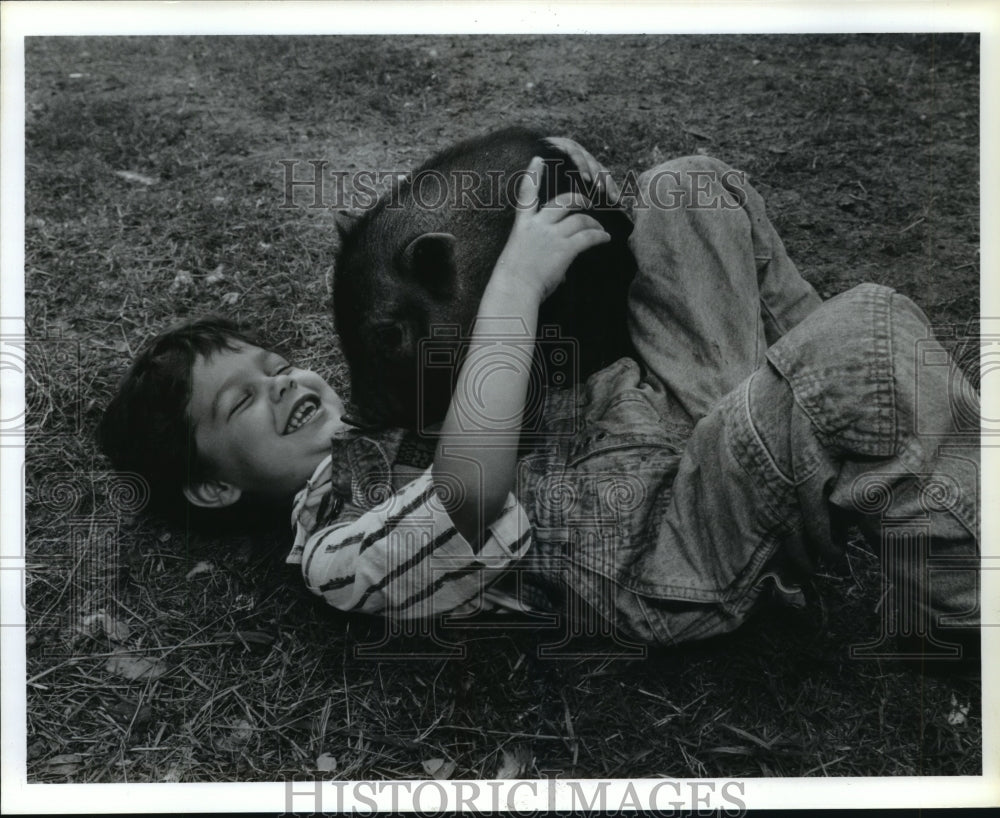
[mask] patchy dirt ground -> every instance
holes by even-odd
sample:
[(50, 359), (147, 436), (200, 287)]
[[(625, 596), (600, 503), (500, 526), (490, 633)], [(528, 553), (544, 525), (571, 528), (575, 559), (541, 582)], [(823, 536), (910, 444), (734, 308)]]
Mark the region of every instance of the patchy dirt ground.
[(446, 759), (453, 777), (493, 778), (509, 755), (529, 777), (547, 769), (571, 777), (976, 774), (982, 765), (978, 680), (895, 660), (849, 661), (848, 645), (877, 633), (880, 585), (873, 555), (859, 543), (817, 583), (812, 609), (797, 617), (764, 616), (734, 637), (634, 661), (600, 654), (558, 662), (538, 661), (532, 634), (463, 633), (464, 661), (412, 656), (407, 662), (358, 658), (353, 649), (372, 639), (368, 626), (319, 608), (285, 583), (282, 532), (215, 537), (145, 519), (90, 442), (95, 422), (129, 359), (145, 341), (180, 317), (214, 310), (248, 323), (345, 387), (322, 284), (332, 248), (332, 211), (300, 195), (286, 208), (282, 161), (327, 160), (332, 171), (407, 169), (452, 140), (517, 122), (578, 139), (617, 174), (680, 154), (711, 153), (748, 172), (804, 275), (826, 296), (868, 279), (892, 285), (922, 305), (974, 377), (978, 360), (961, 341), (979, 313), (979, 43), (973, 35), (859, 36), (216, 38), (40, 38), (27, 44), (26, 281), (31, 415), (26, 494), (28, 545), (28, 753), (30, 778), (40, 781), (277, 780), (306, 773), (343, 778), (426, 777), (433, 759)]

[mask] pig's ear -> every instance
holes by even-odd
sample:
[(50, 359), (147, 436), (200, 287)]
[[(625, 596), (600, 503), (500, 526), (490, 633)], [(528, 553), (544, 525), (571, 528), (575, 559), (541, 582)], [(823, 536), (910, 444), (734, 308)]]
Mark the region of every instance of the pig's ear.
[(406, 274), (436, 297), (445, 299), (452, 293), (456, 275), (454, 252), (456, 241), (455, 236), (449, 233), (425, 233), (412, 240), (402, 254), (402, 267)]
[(341, 244), (352, 231), (360, 220), (361, 217), (348, 211), (336, 211), (334, 215), (334, 222)]
[[(362, 217), (347, 211), (335, 211), (334, 216), (334, 223), (337, 233), (336, 259), (340, 257), (346, 239), (356, 228)], [(331, 265), (326, 272), (324, 278), (328, 297), (332, 299), (333, 295), (335, 275), (335, 265)]]

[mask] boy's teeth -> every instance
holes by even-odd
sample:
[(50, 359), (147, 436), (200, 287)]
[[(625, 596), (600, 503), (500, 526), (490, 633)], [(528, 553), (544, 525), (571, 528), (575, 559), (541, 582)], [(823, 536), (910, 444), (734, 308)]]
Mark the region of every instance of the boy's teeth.
[(310, 419), (317, 409), (316, 403), (312, 400), (308, 400), (299, 406), (293, 413), (286, 424), (284, 433), (288, 434), (295, 431)]

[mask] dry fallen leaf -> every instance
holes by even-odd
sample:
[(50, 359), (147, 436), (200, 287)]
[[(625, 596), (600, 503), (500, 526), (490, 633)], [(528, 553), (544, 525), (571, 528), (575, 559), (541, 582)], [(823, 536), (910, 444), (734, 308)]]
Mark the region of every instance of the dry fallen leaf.
[(121, 654), (110, 657), (105, 666), (110, 673), (132, 680), (147, 679), (155, 679), (167, 673), (167, 666), (161, 661), (146, 657)]
[(181, 782), (190, 771), (196, 768), (196, 763), (194, 760), (194, 750), (189, 746), (178, 747), (179, 758), (173, 762), (166, 772), (162, 776), (158, 781), (162, 783), (174, 783)]
[(502, 762), (494, 778), (500, 780), (517, 779), (523, 777), (530, 762), (530, 750), (524, 745), (516, 745), (510, 750), (502, 748)]
[(712, 137), (707, 133), (694, 127), (686, 126), (682, 128), (685, 132), (697, 138), (711, 141)]
[(179, 270), (176, 274), (169, 288), (172, 293), (188, 293), (194, 286), (194, 282), (190, 272), (183, 270)]
[(126, 641), (130, 633), (128, 625), (115, 619), (105, 612), (85, 616), (82, 623), (83, 631), (90, 636), (103, 632), (113, 641), (118, 642)]
[(140, 705), (138, 701), (128, 699), (104, 705), (104, 708), (115, 721), (124, 725), (131, 725), (133, 729), (140, 730), (150, 723), (153, 713), (149, 703)]
[(179, 764), (173, 764), (159, 780), (160, 783), (180, 783), (184, 770)]
[(125, 170), (114, 171), (114, 174), (123, 180), (148, 186), (156, 184), (157, 179), (136, 172)]
[(210, 572), (214, 570), (214, 566), (211, 562), (203, 561), (199, 561), (185, 576), (185, 580), (190, 580), (194, 577), (201, 574)]
[(450, 779), (457, 766), (456, 762), (439, 758), (433, 758), (422, 762), (423, 768), (427, 774), (438, 780), (446, 780)]
[(219, 264), (214, 270), (205, 277), (205, 283), (210, 286), (219, 283), (225, 279), (224, 270), (224, 264)]
[(959, 704), (956, 696), (952, 693), (951, 700), (951, 711), (947, 716), (947, 723), (951, 726), (958, 726), (965, 723), (970, 709), (969, 704)]
[(80, 754), (61, 754), (53, 757), (46, 762), (46, 767), (48, 771), (55, 774), (68, 775), (75, 773), (82, 764), (83, 759)]
[(224, 736), (216, 742), (217, 746), (221, 749), (233, 751), (240, 751), (248, 744), (253, 735), (253, 728), (245, 718), (231, 723)]
[(316, 760), (316, 769), (320, 772), (334, 772), (337, 767), (337, 761), (335, 757), (328, 753), (322, 753)]

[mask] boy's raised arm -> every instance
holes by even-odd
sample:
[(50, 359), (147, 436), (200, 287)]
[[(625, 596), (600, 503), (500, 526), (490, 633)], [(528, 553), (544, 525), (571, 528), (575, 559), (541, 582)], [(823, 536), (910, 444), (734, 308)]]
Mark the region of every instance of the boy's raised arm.
[(512, 232), (484, 292), (470, 343), (443, 426), (433, 467), (435, 485), (458, 531), (470, 542), (476, 542), (503, 507), (514, 482), (519, 437), (532, 360), (539, 306), (561, 282), (570, 263), (580, 252), (611, 239), (595, 219), (577, 211), (588, 204), (580, 194), (562, 194), (539, 209), (538, 195), (543, 167), (541, 159), (534, 158), (518, 188), (518, 211)]

